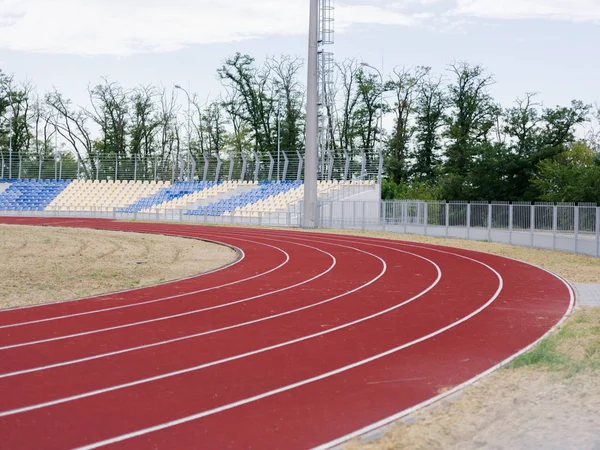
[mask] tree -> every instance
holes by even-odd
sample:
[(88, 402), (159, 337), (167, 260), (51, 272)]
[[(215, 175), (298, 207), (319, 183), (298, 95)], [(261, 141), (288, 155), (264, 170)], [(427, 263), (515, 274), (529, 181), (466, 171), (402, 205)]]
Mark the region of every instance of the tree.
[(237, 53), (233, 57), (229, 58), (217, 72), (224, 85), (236, 91), (242, 108), (238, 109), (241, 116), (248, 124), (253, 133), (254, 149), (260, 153), (264, 153), (274, 150), (273, 139), (273, 121), (275, 100), (273, 96), (274, 90), (271, 77), (271, 69), (267, 66), (260, 69), (256, 67), (254, 58)]
[(591, 202), (600, 204), (600, 165), (594, 152), (583, 142), (578, 142), (570, 148), (552, 158), (544, 160), (538, 164), (538, 172), (531, 181), (540, 194), (540, 198), (547, 201), (560, 202)]
[[(303, 115), (302, 111), (305, 92), (304, 86), (298, 80), (298, 74), (303, 66), (303, 61), (296, 57), (292, 57), (283, 55), (279, 59), (271, 58), (266, 62), (275, 78), (276, 96), (277, 102), (283, 113), (283, 120), (281, 120), (280, 140), (282, 150), (294, 153), (303, 146), (303, 127), (302, 123)], [(328, 113), (328, 120), (332, 121), (332, 114)]]
[(413, 71), (405, 69), (394, 69), (391, 79), (385, 83), (384, 88), (386, 92), (393, 92), (394, 96), (393, 104), (391, 108), (394, 114), (394, 127), (390, 137), (386, 143), (387, 151), (385, 165), (389, 175), (397, 184), (407, 180), (408, 172), (409, 144), (415, 130), (411, 120), (415, 110), (415, 102), (421, 81), (431, 70), (427, 67), (418, 67)]
[(127, 133), (129, 113), (128, 108), (129, 108), (128, 95), (117, 82), (111, 82), (104, 77), (103, 83), (99, 84), (92, 88), (88, 86), (88, 92), (90, 101), (91, 109), (87, 111), (88, 116), (100, 127), (101, 134), (101, 138), (94, 143), (100, 154), (105, 155), (116, 154), (122, 156), (126, 156), (127, 152)]
[(494, 82), (493, 77), (485, 72), (485, 69), (480, 66), (472, 66), (466, 63), (460, 63), (451, 65), (450, 70), (455, 77), (455, 82), (449, 86), (449, 102), (453, 112), (448, 117), (448, 126), (446, 137), (449, 141), (446, 154), (445, 172), (464, 177), (468, 177), (473, 161), (478, 155), (478, 144), (488, 141), (490, 131), (494, 125), (499, 109), (493, 100), (489, 92), (489, 88)]
[(435, 79), (428, 76), (418, 82), (418, 95), (416, 107), (416, 141), (414, 151), (411, 156), (415, 160), (410, 173), (414, 178), (424, 181), (431, 181), (435, 179), (440, 161), (442, 146), (440, 132), (447, 120), (445, 113), (448, 103), (447, 97), (442, 87), (442, 78)]
[(206, 148), (208, 155), (216, 155), (221, 153), (225, 148), (225, 143), (227, 142), (226, 117), (222, 105), (222, 101), (214, 101), (209, 104), (204, 113), (203, 118), (204, 128), (207, 134), (207, 139)]
[[(70, 146), (77, 156), (80, 161), (89, 160), (92, 173), (96, 171), (96, 159), (97, 155), (94, 150), (92, 138), (87, 122), (88, 116), (81, 109), (77, 110), (73, 108), (70, 100), (65, 98), (56, 90), (53, 92), (46, 94), (45, 101), (48, 106), (54, 113), (53, 117), (55, 130)], [(83, 166), (87, 176), (91, 175), (89, 174), (87, 166)]]
[(335, 64), (341, 81), (341, 86), (340, 90), (342, 98), (341, 103), (340, 113), (337, 117), (337, 127), (338, 143), (337, 147), (342, 149), (349, 150), (355, 148), (354, 141), (358, 131), (354, 128), (355, 113), (359, 100), (357, 92), (359, 64), (353, 59), (347, 59), (339, 63)]
[(156, 134), (160, 127), (160, 119), (157, 113), (157, 106), (155, 101), (159, 94), (157, 90), (154, 86), (141, 86), (134, 89), (129, 95), (130, 108), (129, 109), (128, 127), (130, 154), (138, 158), (138, 169), (144, 177), (153, 171), (153, 156), (155, 156), (155, 146)]
[(377, 74), (369, 74), (361, 67), (357, 73), (357, 95), (358, 101), (354, 112), (353, 119), (355, 127), (355, 133), (358, 138), (358, 146), (367, 151), (367, 156), (370, 155), (375, 147), (376, 142), (382, 139), (383, 130), (380, 130), (378, 122), (380, 115), (385, 108), (381, 98), (384, 88)]

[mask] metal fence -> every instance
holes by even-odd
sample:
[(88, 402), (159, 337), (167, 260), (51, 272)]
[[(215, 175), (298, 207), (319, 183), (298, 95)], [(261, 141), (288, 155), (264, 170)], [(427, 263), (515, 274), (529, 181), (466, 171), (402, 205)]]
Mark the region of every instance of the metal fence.
[[(577, 253), (600, 257), (600, 208), (591, 204), (557, 204), (491, 203), (396, 201), (352, 201), (353, 188), (358, 196), (363, 190), (353, 187), (347, 187), (347, 191), (323, 195), (319, 201), (317, 222), (320, 228), (374, 230), (439, 237), (487, 241)], [(110, 208), (90, 208), (86, 211), (5, 211), (0, 214), (7, 215), (58, 217), (85, 217), (133, 220), (149, 220), (217, 224), (278, 226), (285, 227), (299, 227), (302, 222), (302, 203), (300, 202), (283, 211), (273, 212), (235, 213), (227, 216), (187, 215), (184, 210), (156, 209), (149, 213), (126, 213), (114, 211)]]
[[(189, 154), (171, 158), (145, 157), (136, 155), (127, 157), (116, 155), (108, 157), (79, 159), (71, 155), (45, 159), (27, 157), (14, 153), (9, 160), (5, 153), (0, 153), (0, 179), (51, 179), (55, 180), (74, 179), (108, 180), (189, 181), (193, 180), (204, 181), (244, 180), (248, 181), (269, 180), (302, 180), (304, 175), (304, 162), (303, 151), (282, 151), (260, 155), (256, 152), (238, 155), (200, 156), (194, 157)], [(371, 151), (355, 150), (329, 155), (320, 159), (318, 178), (322, 180), (377, 180), (381, 168), (379, 157)]]
[(431, 202), (409, 201), (355, 202), (331, 202), (321, 202), (319, 221), (322, 228), (347, 228), (381, 230), (409, 234), (488, 241), (586, 254), (600, 257), (600, 208), (593, 204), (515, 203), (511, 204), (499, 202)]

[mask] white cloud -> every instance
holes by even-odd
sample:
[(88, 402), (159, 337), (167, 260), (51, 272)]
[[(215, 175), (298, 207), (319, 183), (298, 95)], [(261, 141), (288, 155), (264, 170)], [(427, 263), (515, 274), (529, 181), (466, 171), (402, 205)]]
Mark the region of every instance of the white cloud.
[(504, 19), (542, 19), (588, 21), (600, 21), (600, 1), (596, 0), (457, 0), (457, 6), (453, 13), (459, 15), (466, 15), (480, 17)]
[[(0, 48), (18, 51), (60, 53), (87, 55), (105, 54), (126, 56), (136, 53), (173, 51), (189, 45), (229, 42), (264, 36), (302, 35), (306, 33), (308, 14), (308, 0), (230, 0), (226, 1), (200, 0), (0, 0)], [(408, 25), (415, 23), (418, 19), (392, 9), (377, 6), (337, 4), (336, 9), (336, 30), (341, 31), (354, 24), (367, 24)]]

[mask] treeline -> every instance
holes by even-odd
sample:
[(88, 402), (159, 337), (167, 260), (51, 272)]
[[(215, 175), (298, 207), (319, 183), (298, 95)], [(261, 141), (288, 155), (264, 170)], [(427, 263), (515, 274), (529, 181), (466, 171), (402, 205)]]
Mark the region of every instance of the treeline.
[[(463, 63), (452, 64), (443, 75), (434, 75), (430, 68), (397, 69), (383, 78), (371, 67), (351, 59), (334, 64), (331, 82), (324, 85), (326, 101), (322, 108), (322, 145), (338, 157), (345, 150), (365, 149), (368, 159), (374, 159), (382, 147), (385, 159), (384, 198), (413, 198), (455, 200), (558, 201), (600, 202), (598, 133), (582, 134), (583, 126), (590, 124), (599, 111), (580, 101), (573, 101), (570, 105), (550, 108), (541, 105), (534, 94), (526, 94), (508, 108), (502, 108), (489, 92), (495, 80), (484, 68)], [(94, 160), (113, 157), (136, 158), (143, 167), (178, 159), (189, 151), (197, 159), (207, 156), (276, 152), (278, 145), (291, 155), (304, 148), (305, 84), (301, 76), (304, 63), (300, 58), (284, 56), (259, 63), (248, 55), (234, 54), (215, 71), (224, 89), (213, 99), (204, 99), (182, 87), (140, 86), (128, 89), (116, 81), (104, 79), (87, 87), (88, 106), (76, 105), (57, 90), (40, 94), (31, 83), (21, 83), (0, 71), (0, 148), (6, 164), (9, 146), (21, 158), (33, 161), (51, 158), (59, 151), (74, 161), (87, 161), (86, 170), (94, 171)], [(382, 130), (380, 119), (382, 114), (391, 127)]]

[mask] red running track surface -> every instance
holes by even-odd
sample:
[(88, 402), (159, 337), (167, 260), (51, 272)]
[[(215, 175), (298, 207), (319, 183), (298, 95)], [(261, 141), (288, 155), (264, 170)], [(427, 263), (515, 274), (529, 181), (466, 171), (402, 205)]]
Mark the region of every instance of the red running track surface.
[(570, 311), (575, 297), (565, 282), (550, 273), (527, 264), (487, 254), (432, 245), (351, 236), (285, 231), (72, 219), (1, 218), (0, 223), (91, 228), (172, 235), (218, 242), (238, 249), (239, 260), (224, 269), (152, 287), (36, 307), (0, 311), (0, 449), (120, 448), (135, 449), (237, 448), (325, 448), (388, 421), (425, 402), (488, 371), (541, 338)]

